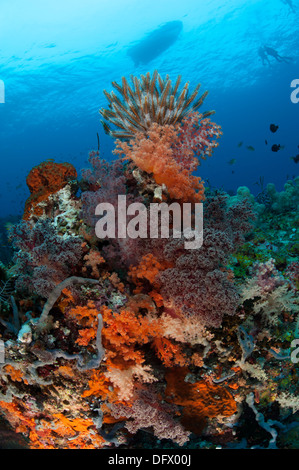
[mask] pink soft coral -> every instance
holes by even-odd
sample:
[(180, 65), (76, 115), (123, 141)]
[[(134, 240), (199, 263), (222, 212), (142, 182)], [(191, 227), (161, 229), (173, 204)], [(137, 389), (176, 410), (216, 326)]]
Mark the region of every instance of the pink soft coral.
[(200, 177), (193, 175), (199, 164), (197, 156), (204, 158), (212, 153), (213, 148), (218, 145), (213, 138), (218, 138), (221, 134), (220, 127), (211, 122), (208, 118), (200, 121), (202, 116), (198, 113), (194, 113), (183, 121), (182, 125), (166, 125), (162, 126), (156, 123), (151, 126), (146, 137), (141, 131), (128, 143), (117, 140), (117, 149), (113, 152), (120, 155), (124, 154), (126, 158), (132, 160), (139, 169), (153, 175), (157, 184), (166, 186), (171, 198), (183, 201), (194, 202), (201, 202), (204, 198), (204, 187)]
[(178, 409), (175, 405), (161, 402), (161, 397), (151, 388), (143, 388), (138, 391), (131, 406), (127, 406), (122, 404), (112, 404), (110, 408), (113, 416), (116, 418), (126, 417), (127, 421), (125, 426), (131, 434), (135, 434), (140, 429), (152, 428), (154, 435), (159, 439), (171, 439), (180, 445), (184, 445), (189, 439), (190, 433), (174, 418), (178, 413)]

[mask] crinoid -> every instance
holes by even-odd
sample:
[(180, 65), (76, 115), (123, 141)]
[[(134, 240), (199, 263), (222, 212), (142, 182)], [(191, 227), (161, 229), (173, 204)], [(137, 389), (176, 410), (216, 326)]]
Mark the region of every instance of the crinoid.
[[(122, 76), (122, 85), (112, 82), (113, 87), (120, 93), (121, 98), (116, 95), (113, 91), (109, 93), (104, 89), (104, 93), (109, 102), (109, 109), (105, 109), (101, 108), (99, 112), (104, 119), (121, 130), (111, 130), (106, 121), (101, 121), (104, 127), (106, 133), (116, 138), (125, 139), (129, 139), (133, 137), (137, 131), (146, 132), (154, 122), (161, 125), (170, 124), (174, 124), (181, 121), (187, 114), (196, 110), (201, 106), (209, 91), (204, 92), (198, 99), (197, 96), (201, 85), (199, 83), (190, 95), (188, 81), (180, 91), (181, 76), (178, 76), (174, 86), (167, 74), (164, 81), (155, 69), (151, 78), (149, 71), (145, 76), (142, 74), (140, 79), (134, 76), (130, 76), (134, 87), (130, 87), (126, 78)], [(202, 119), (214, 113), (214, 111), (209, 111), (202, 114)]]

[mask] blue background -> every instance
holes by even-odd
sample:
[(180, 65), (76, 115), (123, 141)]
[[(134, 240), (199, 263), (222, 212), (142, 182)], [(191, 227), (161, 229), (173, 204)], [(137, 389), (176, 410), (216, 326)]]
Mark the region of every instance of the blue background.
[[(216, 113), (211, 119), (222, 126), (224, 134), (213, 156), (200, 166), (200, 175), (214, 186), (234, 191), (238, 186), (246, 185), (256, 194), (259, 190), (255, 182), (263, 175), (265, 183), (273, 182), (280, 191), (287, 179), (298, 173), (296, 164), (290, 157), (299, 153), (299, 105), (290, 101), (292, 79), (299, 79), (298, 54), (299, 49), (298, 32), (299, 8), (298, 0), (293, 0), (294, 9), (280, 0), (221, 1), (215, 0), (84, 0), (53, 0), (48, 3), (35, 0), (0, 0), (0, 78), (5, 84), (5, 103), (0, 105), (0, 210), (0, 217), (22, 213), (25, 201), (29, 194), (25, 181), (27, 174), (33, 166), (48, 158), (53, 158), (58, 162), (68, 161), (74, 164), (78, 171), (87, 164), (88, 152), (97, 148), (97, 132), (100, 136), (102, 155), (108, 159), (113, 158), (114, 141), (103, 132), (98, 109), (107, 105), (102, 89), (112, 90), (111, 81), (121, 82), (121, 76), (140, 75), (157, 68), (163, 77), (168, 73), (174, 81), (179, 73), (192, 89), (200, 82), (203, 90), (210, 91), (202, 110), (215, 109)], [(173, 20), (182, 20), (183, 28), (175, 43), (148, 64), (135, 66), (127, 50), (165, 23)], [(280, 63), (270, 57), (271, 65), (263, 65), (257, 51), (264, 44), (273, 47), (282, 55), (294, 58), (291, 63)], [(274, 154), (270, 149), (273, 143), (284, 145), (284, 149)], [(272, 134), (268, 128), (271, 123), (279, 125), (278, 133)], [(253, 146), (256, 150), (250, 151), (245, 146)], [(227, 163), (236, 158), (234, 165)]]

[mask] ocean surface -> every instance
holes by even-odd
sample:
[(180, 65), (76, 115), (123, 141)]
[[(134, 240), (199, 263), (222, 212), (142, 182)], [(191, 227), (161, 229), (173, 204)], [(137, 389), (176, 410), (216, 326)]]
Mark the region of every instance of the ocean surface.
[[(0, 217), (22, 214), (25, 201), (29, 194), (25, 179), (32, 167), (47, 159), (53, 159), (57, 162), (70, 162), (80, 171), (86, 164), (89, 150), (98, 149), (97, 132), (99, 136), (102, 155), (107, 159), (112, 159), (113, 140), (103, 132), (98, 109), (107, 104), (102, 90), (112, 91), (111, 81), (121, 82), (121, 76), (140, 75), (157, 69), (162, 76), (168, 75), (175, 80), (180, 73), (184, 82), (189, 81), (191, 89), (201, 82), (203, 91), (210, 90), (203, 109), (216, 109), (215, 121), (222, 126), (223, 135), (213, 156), (200, 167), (200, 176), (214, 186), (220, 187), (230, 192), (243, 185), (248, 186), (253, 194), (259, 193), (258, 180), (263, 176), (265, 185), (271, 181), (280, 192), (286, 181), (298, 173), (296, 164), (293, 159), (299, 152), (299, 105), (291, 102), (291, 82), (299, 77), (298, 56), (299, 48), (298, 27), (299, 1), (275, 0), (226, 1), (212, 0), (162, 0), (109, 0), (87, 0), (83, 3), (75, 0), (40, 2), (36, 0), (0, 0), (0, 77), (5, 87), (5, 103), (0, 103), (0, 154), (1, 162)], [(258, 52), (260, 47), (265, 45), (274, 48), (280, 55), (292, 59), (285, 62), (279, 62), (272, 56), (264, 66)], [(176, 21), (179, 27), (170, 37), (166, 26)], [(136, 47), (142, 62), (134, 60), (131, 50)], [(273, 123), (280, 127), (274, 135), (268, 127)], [(277, 153), (271, 150), (272, 144), (283, 146)]]

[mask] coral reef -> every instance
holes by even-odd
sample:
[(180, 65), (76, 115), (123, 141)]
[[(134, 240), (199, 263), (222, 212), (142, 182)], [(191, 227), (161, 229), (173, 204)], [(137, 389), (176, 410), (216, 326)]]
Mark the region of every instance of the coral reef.
[(278, 191), (273, 183), (268, 183), (265, 189), (262, 184), (261, 192), (255, 197), (251, 194), (249, 189), (245, 186), (239, 187), (236, 195), (231, 198), (232, 201), (238, 200), (246, 198), (251, 200), (254, 205), (254, 208), (257, 213), (261, 213), (266, 210), (271, 211), (274, 213), (281, 213), (284, 211), (288, 212), (293, 211), (298, 213), (299, 197), (299, 178), (298, 176), (293, 179), (286, 182), (284, 186), (284, 190), (280, 192)]
[[(108, 163), (95, 151), (90, 153), (88, 169), (83, 170), (81, 180), (71, 166), (47, 161), (31, 171), (27, 181), (32, 194), (26, 204), (23, 220), (11, 227), (10, 235), (14, 256), (10, 265), (1, 264), (0, 311), (0, 337), (5, 347), (5, 362), (0, 364), (0, 415), (22, 439), (14, 441), (33, 449), (127, 448), (289, 448), (298, 427), (298, 367), (293, 358), (292, 342), (298, 339), (298, 248), (294, 204), (284, 204), (285, 197), (273, 198), (268, 205), (259, 203), (244, 186), (232, 197), (222, 191), (205, 187), (196, 172), (200, 161), (211, 155), (222, 130), (205, 116), (195, 112), (205, 95), (194, 103), (198, 89), (188, 98), (187, 87), (179, 94), (179, 79), (174, 87), (155, 72), (153, 77), (133, 78), (134, 90), (123, 80), (122, 86), (114, 85), (124, 99), (125, 105), (113, 95), (109, 95), (111, 108), (102, 115), (123, 130), (110, 134), (128, 141), (116, 141), (116, 152), (122, 159)], [(174, 214), (169, 215), (169, 237), (131, 237), (119, 227), (115, 238), (97, 237), (95, 227), (97, 222), (96, 207), (103, 202), (116, 206), (119, 196), (126, 196), (125, 210), (133, 203), (142, 203), (148, 213), (152, 203), (176, 204), (181, 209), (186, 202), (190, 207), (190, 222), (195, 220), (195, 203), (202, 202), (204, 211), (204, 233), (202, 246), (191, 249), (185, 248), (186, 234), (174, 231)], [(153, 108), (148, 120), (144, 113), (150, 104)], [(277, 211), (276, 203), (285, 211)], [(126, 218), (132, 223), (134, 214)]]

